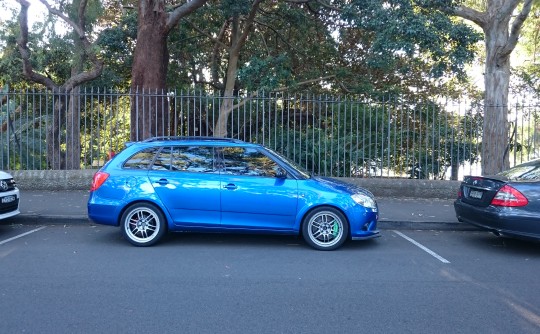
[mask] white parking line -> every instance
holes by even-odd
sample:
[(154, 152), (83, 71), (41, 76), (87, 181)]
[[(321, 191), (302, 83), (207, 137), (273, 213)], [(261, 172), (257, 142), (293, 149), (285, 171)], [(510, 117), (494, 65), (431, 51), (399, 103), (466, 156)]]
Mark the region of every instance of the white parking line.
[(25, 236), (43, 229), (47, 227), (45, 226), (41, 226), (43, 227), (40, 227), (30, 231), (24, 233), (8, 239), (1, 241), (0, 240), (0, 245), (2, 245), (9, 242)]
[(449, 261), (439, 255), (428, 248), (419, 243), (413, 239), (398, 231), (394, 230), (392, 231), (397, 234), (412, 243), (426, 252), (439, 260), (444, 263), (450, 263)]

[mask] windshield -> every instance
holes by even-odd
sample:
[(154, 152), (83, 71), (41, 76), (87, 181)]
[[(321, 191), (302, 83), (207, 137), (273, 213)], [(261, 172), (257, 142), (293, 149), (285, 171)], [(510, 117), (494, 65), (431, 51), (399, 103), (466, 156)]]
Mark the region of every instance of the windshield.
[(311, 178), (311, 176), (309, 172), (303, 167), (299, 165), (295, 162), (280, 154), (271, 149), (265, 147), (265, 149), (285, 162), (297, 171), (300, 176), (304, 178)]

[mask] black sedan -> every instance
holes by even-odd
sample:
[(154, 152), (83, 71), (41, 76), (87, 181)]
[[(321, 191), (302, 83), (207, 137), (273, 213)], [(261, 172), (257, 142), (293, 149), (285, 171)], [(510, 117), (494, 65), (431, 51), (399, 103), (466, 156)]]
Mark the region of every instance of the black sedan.
[(471, 224), (494, 233), (495, 235), (509, 237), (540, 240), (540, 158), (517, 166), (493, 176), (466, 176), (461, 184), (457, 199), (454, 203), (455, 212), (459, 221)]

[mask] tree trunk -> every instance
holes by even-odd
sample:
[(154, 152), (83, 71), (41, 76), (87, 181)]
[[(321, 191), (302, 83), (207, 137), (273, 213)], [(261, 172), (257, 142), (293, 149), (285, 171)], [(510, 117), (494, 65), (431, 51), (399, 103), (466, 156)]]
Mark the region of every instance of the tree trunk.
[(168, 33), (166, 26), (167, 22), (167, 14), (164, 8), (164, 0), (147, 0), (144, 5), (139, 4), (139, 19), (137, 39), (137, 46), (135, 50), (132, 72), (132, 78), (131, 135), (131, 140), (140, 140), (156, 136), (161, 136), (167, 134), (168, 118), (168, 108), (166, 94), (166, 78), (168, 63), (167, 37)]
[(227, 70), (224, 89), (223, 98), (219, 111), (219, 114), (214, 131), (214, 137), (228, 137), (228, 132), (227, 126), (228, 124), (228, 119), (233, 109), (234, 90), (238, 68), (238, 64), (240, 48), (239, 41), (242, 33), (239, 28), (239, 17), (235, 16), (233, 19), (231, 33), (231, 45), (229, 51)]
[[(47, 130), (47, 140), (48, 164), (51, 169), (80, 169), (80, 117), (78, 90), (72, 91), (77, 87), (100, 76), (103, 68), (103, 61), (96, 56), (93, 46), (87, 38), (85, 15), (88, 1), (84, 0), (78, 2), (78, 12), (76, 20), (72, 20), (63, 13), (46, 2), (42, 2), (51, 13), (59, 17), (66, 23), (72, 27), (74, 31), (73, 37), (76, 60), (72, 67), (71, 77), (61, 86), (57, 85), (51, 78), (35, 71), (30, 60), (31, 51), (28, 47), (28, 10), (30, 3), (26, 0), (18, 0), (21, 6), (21, 11), (19, 15), (20, 35), (17, 41), (18, 48), (22, 58), (23, 74), (28, 80), (46, 86), (53, 94), (54, 107), (51, 124)], [(92, 65), (85, 71), (85, 63), (88, 58)], [(69, 121), (65, 125), (67, 108), (69, 108)]]
[[(66, 169), (72, 169), (76, 170), (80, 169), (81, 159), (80, 121), (80, 86), (75, 86), (69, 94), (69, 100), (67, 104), (67, 111), (65, 129), (66, 127), (65, 146)], [(84, 51), (84, 46), (81, 40), (74, 34), (73, 38), (75, 47), (77, 51), (71, 69), (71, 77), (74, 77), (79, 74), (84, 72), (84, 65), (87, 58)], [(84, 21), (82, 17), (80, 21)]]
[[(489, 175), (495, 174), (509, 167), (508, 147), (508, 101), (510, 74), (510, 56), (517, 44), (523, 24), (531, 11), (533, 0), (488, 0), (484, 3), (487, 11), (482, 12), (459, 4), (453, 7), (451, 13), (476, 23), (482, 28), (485, 35), (486, 57), (484, 78), (485, 82), (484, 113), (484, 120), (482, 144), (482, 175)], [(516, 9), (519, 11), (516, 16)]]
[(174, 12), (168, 13), (165, 8), (166, 0), (138, 0), (138, 20), (137, 43), (134, 54), (134, 62), (132, 68), (132, 82), (131, 87), (132, 91), (131, 120), (131, 140), (140, 140), (155, 136), (168, 135), (169, 126), (168, 99), (166, 89), (166, 79), (169, 57), (167, 46), (167, 37), (170, 31), (177, 25), (180, 20), (205, 4), (208, 0), (190, 0), (179, 6), (175, 6)]
[(81, 158), (80, 122), (80, 87), (76, 87), (71, 92), (69, 96), (68, 108), (66, 120), (66, 150), (65, 148), (66, 156), (66, 169), (71, 170), (80, 170)]
[(484, 116), (482, 146), (482, 175), (493, 175), (509, 167), (509, 156), (505, 153), (508, 147), (508, 101), (510, 74), (510, 54), (501, 54), (500, 51), (506, 43), (508, 36), (508, 30), (509, 18), (499, 20), (493, 20), (491, 24), (486, 27), (485, 31), (486, 41), (485, 83)]
[[(252, 3), (249, 15), (243, 19), (244, 22), (242, 30), (240, 22), (241, 20), (239, 15), (237, 14), (232, 17), (230, 40), (230, 46), (228, 52), (228, 62), (223, 95), (223, 101), (220, 107), (218, 119), (213, 132), (215, 137), (228, 137), (228, 119), (233, 110), (234, 94), (240, 52), (246, 42), (248, 36), (251, 31), (260, 3), (264, 0), (256, 0)], [(223, 35), (221, 31), (219, 35)]]
[(65, 121), (66, 117), (66, 107), (69, 101), (68, 95), (63, 92), (58, 92), (54, 97), (54, 104), (52, 121), (47, 130), (47, 137), (46, 139), (47, 143), (48, 165), (50, 169), (57, 170), (65, 169), (66, 165), (65, 160), (65, 152), (61, 150), (60, 143), (64, 142), (62, 139), (62, 125)]

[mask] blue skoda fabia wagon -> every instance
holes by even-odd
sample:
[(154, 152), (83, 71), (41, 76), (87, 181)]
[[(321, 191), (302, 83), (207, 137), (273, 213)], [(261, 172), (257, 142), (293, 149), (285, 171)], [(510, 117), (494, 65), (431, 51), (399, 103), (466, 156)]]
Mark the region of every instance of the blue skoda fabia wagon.
[(155, 244), (167, 231), (178, 232), (221, 232), (287, 234), (301, 234), (308, 245), (319, 250), (333, 250), (341, 246), (348, 239), (356, 240), (376, 237), (380, 234), (377, 229), (378, 209), (373, 195), (365, 189), (331, 179), (313, 177), (285, 158), (263, 146), (232, 139), (204, 137), (161, 137), (127, 144), (125, 149), (112, 158), (94, 175), (88, 205), (88, 216), (94, 223), (120, 226), (123, 236), (132, 244), (138, 246), (149, 246)]

